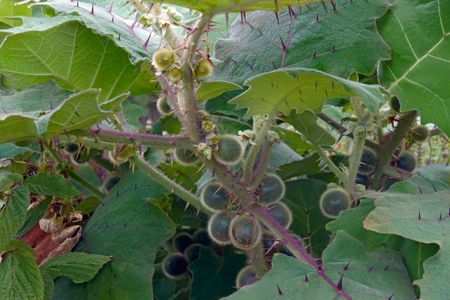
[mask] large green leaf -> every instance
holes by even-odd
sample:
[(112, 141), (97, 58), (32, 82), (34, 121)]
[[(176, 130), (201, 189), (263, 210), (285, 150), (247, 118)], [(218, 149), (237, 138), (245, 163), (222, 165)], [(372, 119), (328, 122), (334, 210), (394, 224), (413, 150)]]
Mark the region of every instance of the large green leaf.
[(41, 271), (48, 273), (53, 280), (61, 276), (69, 277), (73, 282), (78, 283), (86, 282), (92, 279), (104, 265), (112, 260), (112, 257), (101, 255), (84, 253), (82, 252), (74, 252), (70, 253), (67, 253), (62, 256), (55, 257), (49, 260), (44, 264), (40, 266)]
[[(234, 284), (237, 273), (245, 266), (246, 257), (243, 255), (237, 255), (232, 248), (226, 248), (223, 256), (216, 255), (212, 249), (207, 248), (200, 250), (200, 257), (193, 263), (189, 267), (192, 273), (193, 277), (191, 292), (191, 300), (218, 299), (224, 296), (227, 296), (235, 291)], [(204, 288), (208, 286), (213, 288)]]
[(439, 245), (440, 249), (437, 254), (425, 261), (423, 266), (424, 270), (423, 278), (414, 282), (420, 287), (422, 299), (448, 299), (448, 281), (450, 277), (450, 241), (448, 238), (448, 233), (450, 229), (449, 209), (450, 205), (450, 190), (428, 194), (423, 194), (413, 195), (389, 193), (375, 200), (375, 208), (364, 221), (364, 228), (381, 233), (394, 234), (416, 241), (423, 243), (434, 243)]
[(61, 175), (57, 174), (41, 173), (37, 174), (27, 178), (24, 183), (29, 189), (29, 191), (35, 193), (39, 195), (46, 195), (58, 197), (68, 198), (72, 198), (79, 195), (81, 193), (74, 186)]
[(311, 3), (318, 2), (321, 0), (276, 0), (278, 1), (270, 0), (254, 0), (250, 1), (246, 0), (200, 0), (202, 1), (194, 0), (147, 0), (146, 2), (159, 4), (164, 3), (172, 4), (185, 7), (191, 9), (198, 10), (210, 14), (214, 14), (230, 12), (236, 12), (256, 10), (268, 10), (277, 11), (281, 8), (285, 8), (288, 6), (296, 6), (305, 5)]
[(0, 299), (11, 300), (42, 300), (44, 296), (44, 287), (43, 280), (38, 267), (35, 261), (35, 255), (33, 249), (28, 245), (20, 241), (13, 241), (1, 250), (5, 252), (0, 255), (2, 259), (0, 266)]
[[(129, 52), (133, 61), (141, 60), (150, 57), (160, 46), (160, 40), (157, 34), (153, 34), (149, 41), (146, 40), (149, 38), (150, 32), (139, 26), (132, 26), (132, 20), (126, 20), (112, 13), (109, 9), (94, 5), (92, 3), (72, 2), (57, 0), (47, 2), (34, 4), (33, 7), (40, 7), (51, 8), (60, 16), (65, 16), (64, 19), (79, 20), (87, 27), (102, 35), (106, 35), (114, 36), (114, 42), (128, 52)], [(109, 3), (107, 7), (111, 7)]]
[(213, 81), (209, 82), (202, 82), (196, 92), (197, 96), (198, 99), (202, 101), (206, 101), (217, 97), (226, 92), (241, 89), (241, 86), (238, 85), (231, 82), (221, 81)]
[(20, 115), (6, 115), (4, 116), (0, 116), (0, 132), (2, 133), (0, 136), (0, 143), (23, 140), (35, 137), (37, 136), (37, 131), (34, 118), (26, 116)]
[(315, 255), (320, 255), (329, 243), (330, 238), (330, 234), (326, 231), (325, 226), (328, 220), (320, 211), (319, 202), (320, 196), (326, 189), (327, 182), (314, 179), (301, 179), (299, 180), (290, 181), (286, 183), (286, 194), (283, 200), (289, 207), (292, 211), (293, 215), (293, 221), (290, 228), (294, 233), (303, 238), (305, 243), (308, 247), (309, 251)]
[[(133, 89), (136, 82), (142, 84), (143, 78), (150, 79), (152, 75), (139, 65), (133, 65), (129, 59), (129, 53), (117, 46), (111, 38), (97, 34), (77, 21), (67, 21), (39, 32), (39, 27), (32, 30), (7, 36), (0, 47), (0, 72), (3, 76), (4, 84), (19, 89), (23, 89), (29, 86), (53, 80), (63, 88), (74, 91), (83, 90), (93, 87), (101, 90), (99, 102), (104, 102)], [(153, 86), (147, 82), (147, 88), (151, 90)]]
[(2, 17), (23, 16), (29, 16), (31, 15), (31, 11), (26, 3), (21, 3), (23, 4), (19, 5), (18, 4), (23, 1), (15, 0), (4, 0), (0, 1), (0, 21), (3, 23), (7, 24), (9, 26), (16, 26), (21, 23), (20, 22), (20, 21), (13, 19), (4, 18)]
[(23, 186), (19, 186), (14, 190), (6, 204), (0, 211), (0, 248), (4, 245), (8, 243), (14, 238), (16, 233), (22, 226), (25, 221), (26, 216), (28, 207), (30, 203), (29, 200), (29, 192), (28, 188)]
[(280, 67), (283, 56), (282, 42), (287, 48), (284, 60), (284, 67), (301, 67), (317, 69), (343, 77), (348, 77), (351, 73), (356, 72), (368, 75), (372, 73), (378, 60), (390, 59), (389, 48), (376, 31), (374, 20), (380, 17), (386, 12), (389, 1), (385, 0), (373, 1), (361, 1), (335, 0), (336, 12), (334, 12), (331, 4), (326, 3), (327, 11), (320, 2), (300, 8), (293, 8), (294, 18), (288, 10), (283, 11), (278, 15), (279, 23), (273, 13), (260, 11), (247, 14), (245, 24), (238, 18), (232, 25), (229, 37), (218, 41), (215, 48), (216, 58), (222, 61), (215, 66), (213, 80), (224, 80), (242, 83), (248, 78)]
[(380, 76), (381, 82), (393, 92), (397, 94), (403, 111), (415, 109), (420, 111), (422, 121), (426, 123), (436, 123), (448, 136), (450, 132), (450, 86), (445, 82), (450, 70), (450, 2), (439, 0), (397, 0), (394, 8), (383, 18), (379, 24), (380, 33), (392, 49), (392, 60), (381, 64), (381, 71)]
[[(362, 300), (385, 299), (415, 299), (414, 291), (400, 257), (397, 253), (386, 249), (380, 249), (376, 251), (368, 251), (365, 246), (344, 232), (340, 230), (330, 246), (325, 250), (322, 259), (324, 272), (336, 285), (342, 278), (342, 290), (346, 292), (354, 299)], [(241, 300), (256, 299), (260, 300), (287, 299), (341, 299), (329, 284), (317, 275), (317, 271), (310, 266), (294, 258), (283, 255), (275, 255), (271, 269), (260, 281), (245, 287), (226, 299), (233, 300)]]
[(164, 189), (142, 173), (137, 172), (125, 176), (111, 191), (86, 225), (81, 244), (77, 247), (77, 251), (113, 256), (113, 260), (101, 270), (93, 280), (81, 285), (76, 285), (63, 278), (58, 279), (55, 283), (54, 299), (78, 299), (82, 298), (99, 299), (149, 299), (152, 294), (152, 279), (154, 268), (155, 253), (161, 244), (174, 234), (174, 225), (161, 210), (152, 204), (149, 200), (158, 199), (165, 193)]
[(317, 123), (317, 118), (315, 114), (310, 111), (305, 111), (299, 114), (292, 113), (288, 119), (288, 122), (294, 126), (305, 138), (307, 140), (316, 145), (321, 146), (329, 146), (335, 143), (335, 140), (331, 134), (324, 128)]
[(274, 111), (280, 111), (288, 115), (293, 108), (299, 112), (306, 110), (319, 111), (326, 100), (334, 98), (340, 98), (354, 96), (358, 96), (371, 112), (375, 113), (384, 101), (384, 98), (379, 86), (371, 86), (337, 77), (317, 70), (298, 68), (291, 68), (262, 74), (249, 79), (244, 83), (250, 88), (240, 95), (231, 100), (231, 103), (238, 105), (240, 107), (248, 108), (246, 116), (270, 114)]
[(19, 114), (36, 118), (58, 106), (65, 98), (69, 96), (69, 93), (59, 88), (53, 84), (42, 84), (44, 85), (35, 86), (25, 90), (17, 92), (8, 92), (0, 91), (0, 105), (2, 108), (0, 111), (0, 116), (8, 114)]

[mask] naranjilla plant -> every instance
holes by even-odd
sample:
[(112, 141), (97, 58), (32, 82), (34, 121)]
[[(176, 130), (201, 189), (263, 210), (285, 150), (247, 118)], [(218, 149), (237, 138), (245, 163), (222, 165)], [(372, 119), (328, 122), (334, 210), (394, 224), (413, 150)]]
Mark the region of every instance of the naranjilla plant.
[(448, 138), (450, 131), (450, 90), (446, 80), (450, 72), (450, 0), (324, 0), (197, 0), (59, 1), (0, 1), (0, 299), (185, 299), (206, 300), (339, 299), (442, 300), (450, 298), (450, 176)]

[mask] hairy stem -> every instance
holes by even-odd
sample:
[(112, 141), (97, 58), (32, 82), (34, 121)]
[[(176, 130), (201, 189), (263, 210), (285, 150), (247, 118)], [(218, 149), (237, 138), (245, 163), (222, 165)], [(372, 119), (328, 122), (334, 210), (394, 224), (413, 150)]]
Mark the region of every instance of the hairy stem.
[(272, 148), (272, 144), (273, 143), (268, 140), (264, 140), (263, 143), (259, 152), (259, 159), (254, 171), (253, 182), (253, 186), (255, 187), (259, 186), (265, 175), (266, 171), (267, 170), (269, 166), (268, 162), (270, 154), (270, 152)]
[(168, 177), (161, 171), (147, 162), (143, 157), (139, 155), (135, 155), (133, 160), (137, 167), (154, 179), (157, 182), (162, 185), (187, 202), (206, 214), (211, 214), (202, 204), (199, 198), (194, 195), (183, 187), (176, 183)]
[(399, 122), (387, 144), (382, 147), (378, 152), (378, 156), (379, 160), (375, 173), (373, 181), (373, 188), (377, 190), (381, 187), (381, 182), (383, 171), (385, 165), (389, 164), (396, 149), (403, 139), (408, 133), (412, 124), (416, 119), (418, 115), (417, 111), (410, 111), (405, 113), (400, 119)]
[(188, 39), (186, 43), (187, 49), (183, 58), (183, 64), (181, 68), (183, 76), (183, 89), (184, 109), (183, 114), (185, 114), (187, 128), (185, 128), (189, 136), (193, 141), (198, 143), (200, 141), (199, 122), (197, 114), (198, 108), (197, 100), (195, 90), (195, 83), (192, 63), (197, 49), (206, 26), (210, 20), (210, 16), (204, 14), (196, 23), (194, 31)]
[(355, 186), (355, 182), (358, 170), (360, 165), (366, 137), (366, 132), (364, 129), (363, 132), (355, 132), (354, 137), (354, 141), (352, 153), (351, 152), (349, 163), (349, 171), (348, 180), (347, 184), (346, 189), (348, 193), (353, 194)]
[(248, 254), (251, 258), (251, 260), (253, 267), (254, 267), (257, 278), (262, 278), (267, 271), (267, 266), (265, 260), (262, 244), (262, 241), (259, 241), (254, 249), (250, 250)]
[(141, 144), (161, 148), (166, 148), (185, 147), (192, 146), (192, 144), (187, 137), (181, 136), (165, 136), (148, 134), (127, 132), (97, 128), (93, 127), (88, 131), (83, 131), (77, 132), (77, 134), (92, 137), (103, 140), (108, 142), (124, 144)]

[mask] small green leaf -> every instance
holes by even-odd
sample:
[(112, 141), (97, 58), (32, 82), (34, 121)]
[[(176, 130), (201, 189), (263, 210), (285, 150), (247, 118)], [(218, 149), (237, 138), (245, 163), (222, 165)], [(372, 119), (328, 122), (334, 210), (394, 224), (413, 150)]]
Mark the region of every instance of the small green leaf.
[(0, 299), (11, 300), (42, 300), (44, 297), (44, 283), (38, 267), (35, 261), (35, 255), (33, 249), (28, 245), (21, 241), (16, 240), (3, 247), (1, 256), (2, 260), (0, 264)]
[(329, 99), (336, 98), (341, 98), (353, 96), (358, 96), (361, 100), (371, 112), (375, 113), (384, 101), (384, 97), (379, 87), (375, 85), (368, 85), (344, 79), (316, 70), (297, 68), (292, 68), (262, 74), (249, 79), (244, 84), (250, 87), (248, 90), (231, 100), (232, 103), (244, 108), (249, 108), (245, 116), (248, 118), (253, 115), (263, 115), (278, 111), (289, 114), (292, 109), (302, 112), (305, 110), (320, 111), (324, 102)]
[(99, 101), (100, 90), (96, 89), (89, 89), (73, 95), (68, 98), (57, 108), (50, 114), (39, 120), (39, 128), (43, 131), (45, 127), (45, 134), (50, 136), (72, 131), (74, 130), (87, 128), (99, 122), (107, 116), (112, 114), (119, 108), (121, 103), (125, 100), (128, 94), (122, 94), (106, 102), (100, 104)]
[(329, 146), (335, 143), (335, 140), (331, 134), (324, 128), (320, 126), (317, 122), (317, 117), (313, 112), (309, 111), (304, 111), (303, 113), (299, 114), (292, 113), (288, 119), (288, 122), (294, 126), (305, 138), (308, 141), (315, 145), (320, 146)]
[(72, 198), (79, 195), (81, 193), (74, 186), (61, 175), (57, 174), (41, 173), (37, 174), (27, 178), (24, 183), (29, 189), (29, 191), (35, 193), (39, 195), (45, 195), (66, 198)]
[(221, 81), (212, 81), (210, 82), (202, 82), (197, 90), (197, 98), (201, 101), (207, 101), (215, 98), (226, 92), (235, 90), (240, 89), (242, 89), (242, 87), (236, 84), (231, 82)]
[[(25, 186), (18, 186), (13, 192), (8, 200), (5, 205), (0, 212), (0, 247), (10, 242), (15, 237), (16, 233), (24, 224), (27, 212), (27, 209), (30, 203), (29, 200), (29, 189)], [(0, 299), (4, 299), (1, 296)]]
[[(352, 299), (364, 300), (387, 299), (393, 295), (399, 299), (415, 299), (415, 294), (407, 273), (399, 255), (395, 252), (385, 249), (381, 249), (374, 251), (367, 250), (364, 245), (343, 231), (339, 231), (333, 241), (323, 253), (322, 262), (322, 269), (335, 285), (342, 279), (342, 290), (348, 293)], [(240, 290), (226, 299), (231, 300), (246, 300), (250, 299), (271, 300), (280, 298), (304, 300), (317, 299), (342, 299), (326, 281), (317, 275), (317, 270), (295, 258), (279, 254), (274, 257), (272, 264), (272, 269), (259, 281)]]
[(423, 266), (424, 270), (423, 278), (414, 282), (420, 287), (422, 299), (444, 299), (448, 292), (447, 282), (450, 277), (450, 242), (447, 236), (450, 229), (450, 224), (448, 216), (448, 212), (450, 205), (450, 193), (447, 189), (446, 191), (438, 192), (431, 194), (420, 194), (416, 195), (388, 193), (375, 200), (375, 208), (364, 221), (364, 227), (369, 230), (381, 233), (394, 234), (416, 241), (423, 243), (434, 243), (439, 245), (440, 251), (435, 255), (425, 261)]
[(110, 262), (112, 258), (108, 256), (78, 252), (67, 253), (67, 254), (50, 259), (44, 264), (40, 266), (40, 269), (50, 275), (53, 280), (61, 276), (69, 277), (74, 283), (82, 283), (91, 280), (106, 263)]
[(392, 10), (379, 22), (378, 27), (381, 34), (392, 49), (392, 60), (380, 63), (380, 78), (382, 83), (398, 96), (402, 111), (416, 110), (420, 112), (422, 123), (433, 123), (440, 127), (446, 134), (450, 136), (450, 86), (444, 82), (450, 71), (450, 1), (404, 0), (398, 0)]

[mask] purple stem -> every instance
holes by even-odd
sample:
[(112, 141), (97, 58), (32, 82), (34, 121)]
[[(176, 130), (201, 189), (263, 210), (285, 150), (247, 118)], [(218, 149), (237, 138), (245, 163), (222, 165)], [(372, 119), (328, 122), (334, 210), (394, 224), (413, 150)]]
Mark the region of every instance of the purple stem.
[(191, 144), (188, 138), (184, 136), (166, 136), (138, 133), (125, 132), (113, 130), (102, 129), (92, 127), (89, 131), (95, 135), (93, 136), (109, 141), (126, 143), (133, 142), (138, 142), (142, 144), (154, 146), (167, 147), (173, 147), (186, 146)]
[(248, 207), (248, 211), (258, 218), (261, 222), (274, 232), (277, 237), (284, 242), (287, 247), (292, 251), (295, 257), (304, 262), (312, 267), (316, 270), (316, 274), (324, 279), (336, 292), (340, 296), (348, 300), (352, 299), (350, 295), (346, 292), (340, 288), (326, 275), (324, 270), (299, 242), (298, 240), (289, 234), (288, 230), (279, 224), (268, 212), (267, 208), (256, 205), (251, 205), (253, 206)]

